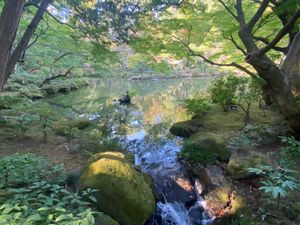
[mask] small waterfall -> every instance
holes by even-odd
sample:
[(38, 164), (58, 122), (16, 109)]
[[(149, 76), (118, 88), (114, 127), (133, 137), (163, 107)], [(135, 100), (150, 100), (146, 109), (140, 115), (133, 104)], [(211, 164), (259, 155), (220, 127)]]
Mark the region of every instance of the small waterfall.
[[(156, 190), (161, 197), (161, 201), (157, 203), (156, 210), (155, 212), (145, 225), (211, 225), (214, 219), (210, 215), (207, 209), (206, 204), (201, 195), (204, 189), (202, 183), (197, 179), (195, 180), (193, 190), (189, 191), (196, 193), (193, 202), (185, 201), (186, 202), (181, 201), (182, 197), (174, 195), (174, 191), (170, 185), (176, 185), (178, 180), (171, 180), (178, 178), (178, 175), (183, 175), (182, 179), (193, 186), (187, 174), (185, 167), (177, 160), (177, 155), (181, 148), (181, 139), (176, 138), (172, 140), (164, 137), (150, 141), (146, 141), (147, 136), (145, 130), (137, 130), (137, 132), (127, 136), (127, 142), (135, 156), (135, 164), (141, 167), (142, 171), (151, 175), (155, 182)], [(170, 190), (173, 194), (173, 195), (170, 195)], [(179, 191), (180, 188), (176, 190)]]
[(148, 225), (192, 225), (190, 222), (189, 218), (189, 214), (183, 203), (176, 202), (172, 203), (166, 203), (158, 202), (157, 204), (157, 208), (155, 213), (149, 222)]
[(215, 218), (210, 215), (206, 206), (206, 202), (204, 200), (201, 195), (202, 191), (202, 186), (199, 180), (197, 178), (195, 181), (195, 189), (197, 196), (197, 200), (194, 205), (190, 207), (186, 207), (184, 203), (178, 202), (171, 203), (169, 202), (158, 202), (155, 214), (152, 217), (148, 222), (147, 225), (211, 225)]

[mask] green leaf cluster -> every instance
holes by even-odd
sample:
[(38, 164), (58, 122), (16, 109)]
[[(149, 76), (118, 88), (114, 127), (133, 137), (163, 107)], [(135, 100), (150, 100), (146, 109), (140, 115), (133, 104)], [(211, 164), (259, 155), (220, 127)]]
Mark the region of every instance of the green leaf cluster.
[(258, 189), (267, 194), (270, 194), (273, 198), (280, 199), (281, 197), (285, 197), (287, 196), (289, 191), (293, 190), (298, 189), (300, 188), (300, 184), (296, 178), (295, 175), (297, 173), (296, 171), (279, 168), (268, 166), (261, 166), (263, 167), (253, 168), (249, 168), (248, 170), (252, 173), (263, 177), (265, 179), (261, 181), (261, 185), (263, 185)]
[(54, 178), (61, 179), (63, 178), (64, 170), (63, 166), (54, 164), (46, 158), (42, 157), (29, 153), (25, 154), (17, 154), (9, 156), (6, 156), (0, 159), (0, 188), (3, 188), (27, 185), (38, 181), (42, 179), (45, 180), (49, 180)]
[(291, 136), (289, 137), (281, 136), (280, 138), (282, 143), (286, 145), (283, 149), (286, 152), (291, 156), (293, 156), (300, 157), (300, 141), (296, 140), (295, 137)]
[(88, 189), (80, 193), (78, 192), (74, 193), (67, 190), (64, 186), (56, 184), (51, 184), (44, 181), (36, 182), (26, 188), (13, 189), (9, 190), (15, 194), (12, 198), (8, 199), (0, 208), (0, 224), (3, 225), (9, 224), (14, 225), (52, 225), (56, 224), (65, 225), (90, 225), (95, 224), (94, 213), (91, 208), (90, 202), (96, 202), (96, 198), (91, 195), (97, 190)]

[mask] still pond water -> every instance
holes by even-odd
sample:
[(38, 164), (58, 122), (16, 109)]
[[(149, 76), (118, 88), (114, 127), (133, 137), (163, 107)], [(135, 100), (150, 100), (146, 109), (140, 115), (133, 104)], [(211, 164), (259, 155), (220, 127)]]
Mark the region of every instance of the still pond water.
[[(158, 202), (156, 212), (152, 219), (147, 223), (150, 225), (202, 225), (209, 224), (210, 218), (206, 215), (205, 208), (205, 203), (199, 195), (191, 205), (187, 206), (181, 199), (176, 197), (176, 191), (166, 187), (172, 185), (171, 179), (175, 177), (180, 177), (187, 180), (189, 179), (184, 167), (177, 161), (177, 154), (180, 150), (182, 140), (173, 136), (169, 133), (169, 129), (172, 124), (176, 122), (185, 120), (189, 118), (182, 105), (183, 100), (191, 97), (201, 92), (206, 90), (212, 78), (193, 78), (191, 79), (134, 80), (116, 79), (94, 79), (90, 81), (90, 86), (86, 88), (63, 95), (56, 96), (47, 100), (52, 105), (63, 115), (75, 117), (87, 118), (91, 120), (98, 119), (102, 124), (106, 131), (103, 138), (110, 139), (115, 139), (135, 154), (135, 163), (141, 167), (142, 171), (151, 175), (155, 181), (157, 189), (161, 191), (162, 201)], [(130, 106), (120, 106), (116, 100), (122, 96), (127, 91), (135, 93)], [(191, 181), (194, 185), (195, 181)]]

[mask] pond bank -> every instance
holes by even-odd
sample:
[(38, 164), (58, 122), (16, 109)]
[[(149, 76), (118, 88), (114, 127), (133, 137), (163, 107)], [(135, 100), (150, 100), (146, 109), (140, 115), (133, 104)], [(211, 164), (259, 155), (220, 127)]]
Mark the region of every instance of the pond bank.
[[(215, 224), (281, 224), (289, 225), (298, 224), (300, 218), (296, 216), (300, 199), (299, 198), (299, 190), (291, 191), (287, 197), (281, 200), (280, 210), (268, 195), (261, 193), (259, 189), (261, 178), (249, 173), (248, 168), (256, 168), (267, 165), (278, 167), (283, 159), (290, 160), (288, 156), (283, 153), (279, 137), (287, 134), (287, 130), (280, 117), (276, 112), (267, 111), (267, 117), (262, 117), (262, 113), (254, 109), (251, 122), (248, 126), (244, 127), (243, 115), (236, 111), (225, 113), (218, 107), (214, 107), (202, 120), (188, 121), (174, 124), (171, 128), (171, 132), (186, 138), (181, 156), (181, 160), (189, 169), (190, 174), (195, 177), (200, 179), (205, 192), (204, 197), (209, 211), (216, 216)], [(231, 157), (222, 162), (214, 152), (216, 148), (209, 150), (206, 148), (213, 141), (205, 142), (206, 146), (201, 146), (201, 140), (192, 145), (190, 143), (197, 134), (202, 140), (207, 132), (211, 132), (216, 134), (225, 141), (231, 152)], [(204, 150), (213, 154), (213, 158), (207, 157), (207, 154), (201, 155)], [(295, 161), (296, 164), (295, 171), (299, 171), (300, 166), (299, 162)], [(198, 155), (193, 154), (194, 150)]]

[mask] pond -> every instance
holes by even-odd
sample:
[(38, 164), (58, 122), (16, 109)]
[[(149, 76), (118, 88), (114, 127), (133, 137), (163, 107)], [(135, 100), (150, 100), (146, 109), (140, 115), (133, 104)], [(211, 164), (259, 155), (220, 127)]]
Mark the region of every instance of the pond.
[[(205, 204), (198, 192), (197, 180), (190, 179), (187, 172), (177, 159), (177, 154), (180, 150), (182, 140), (171, 135), (169, 131), (170, 126), (176, 122), (185, 120), (189, 118), (185, 110), (182, 105), (184, 99), (190, 98), (196, 94), (206, 90), (212, 78), (192, 78), (188, 79), (135, 80), (117, 79), (92, 79), (89, 87), (64, 95), (56, 96), (45, 100), (50, 104), (61, 114), (68, 116), (87, 118), (91, 120), (97, 120), (105, 129), (102, 139), (117, 139), (120, 144), (135, 154), (135, 163), (140, 167), (143, 172), (150, 174), (155, 182), (156, 188), (161, 196), (161, 201), (157, 203), (157, 208), (156, 212), (148, 222), (149, 225), (196, 225), (209, 224), (210, 219), (205, 210)], [(120, 105), (117, 100), (127, 91), (136, 93), (132, 100), (132, 106)], [(182, 190), (181, 185), (191, 186), (190, 191)]]

